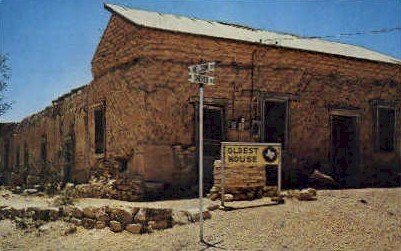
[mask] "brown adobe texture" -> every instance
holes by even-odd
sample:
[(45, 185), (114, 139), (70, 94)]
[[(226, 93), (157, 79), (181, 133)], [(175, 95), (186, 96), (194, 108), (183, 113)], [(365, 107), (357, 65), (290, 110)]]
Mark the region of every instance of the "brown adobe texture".
[[(401, 91), (401, 66), (318, 53), (287, 49), (276, 46), (267, 46), (158, 30), (137, 26), (113, 13), (92, 60), (93, 81), (82, 89), (63, 98), (41, 112), (22, 121), (10, 136), (2, 135), (0, 142), (3, 147), (8, 139), (10, 143), (9, 166), (17, 173), (24, 165), (24, 143), (29, 153), (28, 167), (30, 173), (38, 169), (42, 136), (46, 136), (49, 165), (59, 171), (62, 176), (66, 163), (62, 153), (65, 141), (71, 138), (75, 141), (72, 180), (79, 183), (89, 179), (91, 169), (102, 159), (117, 159), (127, 164), (126, 175), (140, 176), (147, 182), (161, 183), (163, 188), (184, 184), (193, 185), (196, 180), (196, 132), (197, 86), (188, 82), (188, 65), (211, 61), (216, 61), (215, 85), (205, 87), (206, 104), (212, 104), (220, 102), (224, 103), (226, 141), (259, 141), (250, 134), (250, 121), (262, 119), (260, 103), (266, 96), (284, 96), (289, 99), (288, 143), (284, 153), (283, 179), (286, 185), (300, 183), (305, 166), (299, 163), (306, 159), (310, 163), (325, 163), (330, 161), (330, 114), (337, 109), (356, 111), (359, 116), (358, 129), (360, 158), (359, 175), (365, 177), (382, 167), (392, 167), (394, 172), (400, 172), (400, 151), (399, 132), (397, 132), (396, 150), (389, 153), (377, 152), (374, 146), (374, 114), (372, 100), (379, 100), (392, 103), (398, 113), (400, 108), (399, 102)], [(106, 119), (106, 149), (104, 155), (96, 155), (94, 148), (94, 110), (104, 106)], [(242, 117), (246, 118), (246, 131), (228, 130), (228, 121), (237, 120)], [(15, 148), (20, 147), (20, 167), (16, 166)], [(397, 115), (397, 125), (401, 122)]]

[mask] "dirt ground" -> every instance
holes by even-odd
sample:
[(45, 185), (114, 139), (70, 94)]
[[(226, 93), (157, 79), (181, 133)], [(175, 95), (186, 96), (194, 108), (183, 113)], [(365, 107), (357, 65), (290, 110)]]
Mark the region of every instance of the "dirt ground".
[[(229, 205), (239, 208), (228, 212), (218, 211), (213, 211), (211, 220), (205, 222), (205, 240), (215, 247), (208, 247), (198, 242), (199, 224), (191, 224), (149, 234), (139, 235), (134, 235), (127, 232), (114, 233), (107, 229), (99, 230), (87, 230), (80, 227), (76, 233), (64, 236), (63, 231), (68, 225), (61, 221), (49, 223), (47, 231), (41, 232), (36, 230), (27, 233), (22, 230), (16, 229), (15, 224), (8, 220), (0, 221), (0, 250), (180, 250), (401, 250), (401, 188), (390, 189), (371, 189), (322, 191), (318, 191), (318, 200), (306, 202), (293, 199), (286, 199), (286, 203), (282, 205), (272, 205), (267, 198), (252, 202), (238, 202)], [(154, 205), (171, 205), (175, 207), (197, 207), (196, 200), (158, 202)], [(80, 202), (84, 204), (93, 202), (102, 203), (97, 200), (85, 200)], [(0, 204), (5, 203), (4, 199), (0, 199)]]

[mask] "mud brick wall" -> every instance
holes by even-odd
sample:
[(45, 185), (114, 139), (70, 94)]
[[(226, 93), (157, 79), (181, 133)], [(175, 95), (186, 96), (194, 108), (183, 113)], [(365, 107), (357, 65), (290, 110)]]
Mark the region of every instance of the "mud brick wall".
[[(312, 161), (328, 161), (330, 154), (330, 122), (331, 107), (355, 107), (360, 114), (359, 141), (361, 156), (360, 171), (375, 170), (377, 162), (384, 165), (396, 163), (400, 167), (400, 134), (397, 128), (397, 150), (390, 153), (377, 152), (374, 148), (374, 118), (370, 100), (399, 101), (401, 97), (401, 66), (369, 61), (270, 46), (151, 29), (137, 26), (113, 13), (92, 60), (93, 81), (82, 89), (79, 94), (69, 95), (45, 110), (24, 120), (10, 138), (10, 165), (15, 166), (15, 146), (20, 145), (20, 161), (23, 160), (23, 145), (26, 140), (30, 156), (29, 161), (34, 167), (40, 155), (40, 141), (42, 134), (47, 136), (49, 161), (60, 168), (65, 166), (60, 154), (65, 137), (72, 134), (75, 139), (74, 164), (73, 175), (77, 181), (87, 181), (89, 169), (100, 159), (122, 159), (127, 161), (128, 173), (141, 175), (147, 181), (175, 183), (179, 180), (185, 180), (192, 185), (196, 179), (196, 140), (195, 125), (197, 86), (188, 82), (188, 66), (203, 61), (213, 61), (217, 62), (215, 74), (216, 85), (205, 88), (205, 98), (213, 103), (217, 100), (224, 100), (225, 120), (229, 121), (244, 117), (248, 123), (252, 120), (261, 118), (260, 102), (266, 94), (289, 96), (288, 143), (284, 153), (284, 183), (292, 180), (291, 174), (301, 167), (297, 164), (299, 159), (306, 158)], [(102, 155), (95, 155), (94, 150), (94, 110), (104, 105), (106, 120), (106, 152)], [(256, 141), (249, 131), (238, 132), (227, 129), (226, 141)], [(396, 102), (396, 110), (400, 112), (400, 104)], [(397, 125), (401, 122), (397, 115)]]

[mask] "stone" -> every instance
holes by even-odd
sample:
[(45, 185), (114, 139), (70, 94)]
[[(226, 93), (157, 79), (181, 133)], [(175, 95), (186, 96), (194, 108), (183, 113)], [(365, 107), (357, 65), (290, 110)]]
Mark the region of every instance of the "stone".
[(187, 212), (181, 211), (173, 211), (173, 216), (172, 214), (173, 221), (173, 225), (185, 225), (189, 223), (190, 223)]
[(33, 188), (39, 191), (43, 191), (44, 189), (42, 185), (37, 184), (33, 186)]
[(309, 177), (309, 184), (313, 186), (313, 187), (324, 188), (335, 188), (339, 187), (339, 183), (336, 181), (330, 176), (321, 172), (321, 171), (315, 169), (311, 175)]
[(106, 223), (105, 221), (98, 221), (100, 220), (96, 221), (95, 226), (96, 229), (101, 229), (105, 228), (107, 224)]
[(83, 216), (87, 218), (94, 219), (96, 219), (96, 213), (98, 210), (97, 208), (93, 207), (87, 207), (83, 208)]
[(152, 208), (147, 208), (147, 220), (150, 221), (159, 221), (164, 220), (171, 221), (172, 219), (172, 209), (168, 209)]
[(59, 212), (59, 211), (60, 210), (56, 209), (51, 208), (53, 209), (48, 209), (49, 219), (49, 220), (54, 221), (58, 220), (60, 215)]
[(110, 221), (109, 226), (111, 231), (116, 232), (121, 232), (123, 229), (122, 224), (120, 222), (116, 221)]
[(96, 221), (94, 219), (84, 218), (82, 220), (82, 226), (87, 229), (93, 229), (95, 227)]
[(210, 195), (209, 198), (210, 200), (215, 201), (219, 199), (220, 197), (220, 195), (218, 193), (214, 193)]
[(214, 211), (218, 209), (219, 209), (220, 205), (216, 204), (215, 205), (211, 205), (206, 208), (210, 211)]
[(64, 190), (65, 189), (73, 189), (75, 185), (72, 183), (66, 183)]
[(83, 213), (82, 209), (79, 208), (75, 206), (69, 205), (68, 205), (63, 208), (64, 217), (65, 216), (69, 216), (77, 218), (81, 218), (83, 217)]
[(70, 218), (68, 221), (73, 224), (77, 226), (82, 226), (82, 220), (80, 219), (74, 218)]
[(294, 197), (301, 201), (309, 201), (316, 200), (316, 194), (317, 194), (315, 189), (309, 188), (308, 189), (304, 189), (300, 191), (297, 193), (295, 193)]
[[(200, 220), (200, 216), (199, 211), (198, 209), (191, 209), (186, 211), (185, 211), (189, 221), (192, 222), (198, 222)], [(204, 221), (211, 218), (211, 214), (210, 211), (206, 210), (205, 209), (202, 213)]]
[(284, 196), (280, 196), (282, 195), (278, 196), (271, 197), (271, 201), (276, 202), (278, 204), (283, 204), (285, 203)]
[(171, 225), (165, 220), (161, 220), (163, 221), (150, 221), (148, 222), (148, 226), (149, 226), (154, 230), (161, 230), (166, 229), (171, 227)]
[(134, 218), (134, 222), (139, 223), (143, 223), (147, 221), (147, 213), (146, 208), (140, 208), (138, 212), (136, 214)]
[(15, 217), (14, 222), (15, 220), (16, 227), (20, 229), (27, 229), (29, 225), (28, 224), (24, 218)]
[(134, 218), (140, 209), (139, 207), (133, 207), (132, 210), (132, 214)]
[(65, 236), (76, 233), (77, 231), (77, 227), (74, 225), (70, 226), (69, 226), (65, 229), (64, 234)]
[(3, 218), (8, 219), (15, 219), (13, 218), (18, 217), (18, 210), (14, 209), (16, 208), (10, 207), (6, 207), (1, 209), (1, 214)]
[(117, 221), (123, 224), (124, 225), (131, 224), (133, 221), (133, 217), (131, 212), (129, 211), (131, 210), (120, 208), (110, 208), (110, 220), (115, 221)]
[(25, 189), (23, 192), (23, 194), (31, 195), (39, 192), (38, 191), (37, 189)]
[(142, 225), (137, 223), (135, 224), (128, 224), (125, 228), (125, 230), (134, 234), (141, 234), (142, 230)]
[(220, 189), (218, 187), (214, 186), (210, 189), (210, 193), (219, 193), (220, 191)]
[(39, 232), (44, 233), (48, 233), (50, 232), (50, 228), (49, 225), (42, 225), (38, 227)]
[(230, 202), (234, 201), (234, 196), (231, 194), (225, 194), (224, 197), (224, 201), (226, 202)]

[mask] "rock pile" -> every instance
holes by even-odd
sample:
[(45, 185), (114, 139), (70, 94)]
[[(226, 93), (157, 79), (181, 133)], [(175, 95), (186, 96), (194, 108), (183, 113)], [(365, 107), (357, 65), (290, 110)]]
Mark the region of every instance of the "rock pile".
[(308, 189), (296, 190), (289, 190), (283, 193), (284, 197), (291, 198), (296, 198), (301, 201), (310, 201), (317, 200), (317, 192), (315, 189), (311, 188), (306, 188)]
[[(17, 225), (27, 225), (23, 219), (29, 219), (33, 221), (55, 221), (61, 219), (77, 226), (81, 226), (87, 229), (102, 229), (108, 227), (114, 232), (120, 232), (124, 230), (135, 234), (150, 233), (156, 230), (161, 230), (171, 228), (175, 225), (182, 225), (194, 222), (199, 221), (199, 213), (197, 210), (179, 211), (173, 212), (173, 209), (153, 208), (145, 208), (131, 207), (133, 208), (101, 206), (103, 207), (88, 207), (82, 208), (71, 205), (57, 208), (40, 208), (32, 207), (20, 209), (16, 209), (12, 207), (0, 206), (0, 220), (6, 219), (10, 219), (15, 221)], [(210, 219), (212, 214), (206, 209), (203, 213), (204, 219)]]
[(23, 218), (28, 218), (32, 219), (36, 221), (54, 221), (58, 220), (62, 216), (59, 209), (57, 208), (46, 208), (32, 207), (17, 209), (12, 207), (4, 206), (0, 206), (0, 220), (6, 219), (17, 220)]
[[(115, 207), (111, 207), (107, 206), (95, 208), (96, 207), (87, 207), (82, 209), (74, 206), (65, 206), (63, 213), (64, 217), (70, 222), (87, 229), (91, 229), (95, 228), (100, 229), (107, 227), (114, 232), (120, 232), (124, 230), (136, 234), (153, 232), (155, 230), (161, 230), (170, 228), (176, 225), (181, 225), (196, 221), (199, 217), (199, 213), (194, 213), (190, 211), (183, 211), (175, 212), (171, 209), (153, 208), (139, 208), (135, 207), (131, 208)], [(209, 211), (204, 211), (204, 218), (208, 219), (212, 217)]]
[(121, 161), (111, 160), (100, 160), (91, 171), (91, 177), (88, 183), (79, 185), (76, 186), (77, 195), (81, 197), (106, 198), (128, 201), (140, 201), (143, 199), (146, 192), (146, 186), (141, 176), (132, 176), (134, 175), (127, 176), (124, 172), (124, 165)]
[[(265, 167), (261, 166), (245, 166), (240, 168), (236, 167), (226, 167), (224, 171), (225, 201), (229, 202), (231, 201), (252, 200), (264, 197), (277, 197), (277, 186), (266, 186), (266, 174)], [(214, 185), (207, 196), (212, 200), (221, 200), (222, 171), (223, 171), (222, 163), (219, 159), (214, 162)]]
[[(225, 195), (224, 199), (226, 202), (246, 200), (252, 200), (264, 197), (277, 197), (277, 186), (264, 186), (262, 187), (255, 187), (247, 188), (235, 187), (237, 188), (230, 187), (225, 189)], [(213, 201), (217, 200), (221, 200), (221, 191), (219, 187), (213, 185), (207, 197)]]

